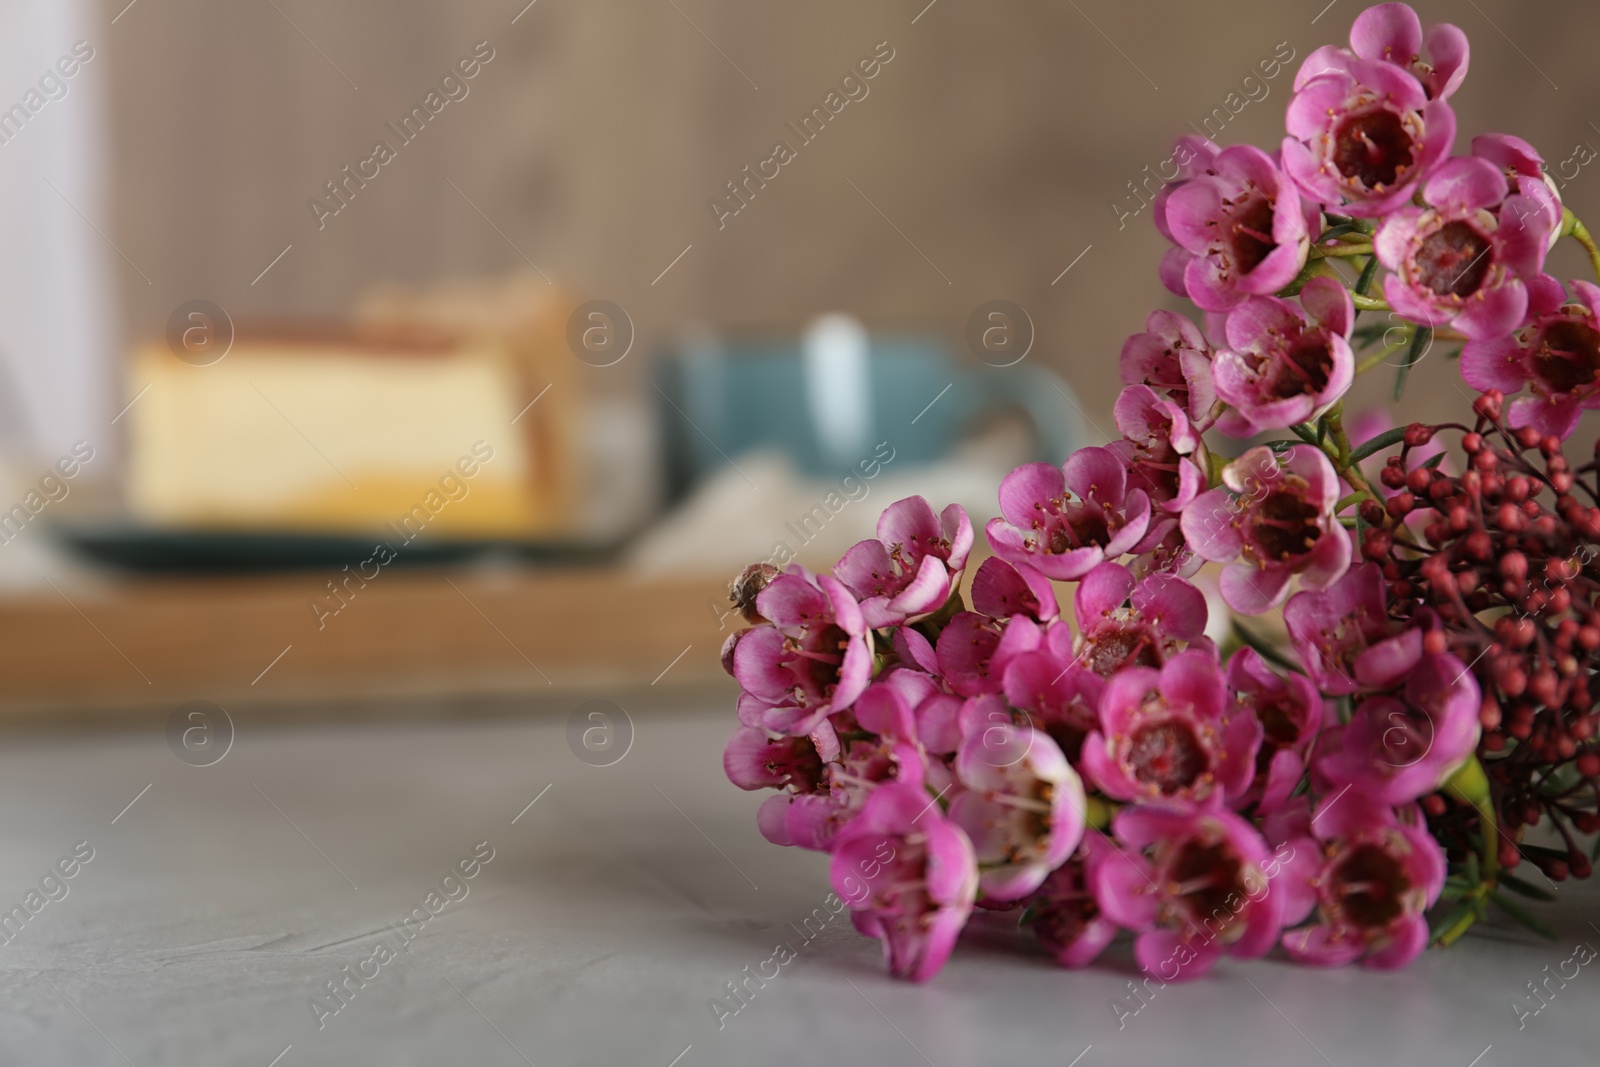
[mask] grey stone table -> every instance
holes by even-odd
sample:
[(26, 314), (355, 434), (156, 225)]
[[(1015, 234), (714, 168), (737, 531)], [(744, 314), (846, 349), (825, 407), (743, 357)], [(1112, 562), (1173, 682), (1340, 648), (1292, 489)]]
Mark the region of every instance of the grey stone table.
[[(0, 747), (0, 805), (7, 826), (0, 857), (0, 908), (16, 907), (0, 948), (0, 1065), (94, 1065), (527, 1064), (681, 1067), (847, 1063), (896, 1065), (1425, 1064), (1452, 1067), (1595, 1064), (1600, 1044), (1600, 963), (1581, 968), (1520, 1031), (1512, 1004), (1570, 959), (1578, 942), (1600, 946), (1600, 898), (1583, 886), (1563, 886), (1547, 915), (1560, 935), (1555, 944), (1494, 926), (1395, 975), (1225, 961), (1208, 980), (1163, 989), (1135, 1015), (1115, 1010), (1134, 972), (1125, 945), (1092, 970), (1063, 972), (1002, 924), (968, 932), (947, 970), (923, 987), (884, 977), (876, 944), (857, 937), (841, 915), (808, 941), (803, 924), (829, 893), (822, 856), (766, 845), (752, 823), (758, 800), (725, 783), (719, 753), (733, 718), (722, 693), (682, 704), (654, 694), (625, 701), (637, 730), (625, 758), (607, 768), (583, 764), (568, 747), (567, 704), (535, 715), (272, 725), (241, 720), (231, 750), (213, 766), (188, 766), (170, 751), (161, 724), (113, 735), (8, 737)], [(786, 942), (796, 954), (737, 1014), (719, 1019), (709, 1004)]]

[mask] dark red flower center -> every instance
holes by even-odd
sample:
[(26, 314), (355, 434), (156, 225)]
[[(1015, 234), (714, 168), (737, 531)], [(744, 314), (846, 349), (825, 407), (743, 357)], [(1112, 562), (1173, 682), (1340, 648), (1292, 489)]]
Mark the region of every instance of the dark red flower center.
[(1063, 949), (1075, 944), (1100, 913), (1099, 906), (1093, 897), (1085, 892), (1069, 897), (1056, 899), (1034, 910), (1032, 921), (1036, 935), (1046, 946)]
[(1273, 348), (1250, 359), (1262, 392), (1269, 399), (1287, 399), (1301, 395), (1318, 395), (1327, 388), (1334, 364), (1334, 357), (1328, 336), (1320, 329), (1300, 333), (1281, 348)]
[(1492, 265), (1492, 243), (1475, 225), (1463, 220), (1450, 220), (1423, 239), (1415, 257), (1418, 280), (1438, 296), (1469, 297), (1481, 287)]
[(1235, 206), (1228, 236), (1232, 254), (1232, 267), (1240, 275), (1249, 274), (1276, 249), (1277, 243), (1272, 237), (1274, 205), (1271, 199), (1261, 193), (1252, 193)]
[(1135, 777), (1142, 782), (1153, 784), (1166, 796), (1192, 786), (1209, 767), (1209, 757), (1190, 725), (1177, 719), (1137, 727), (1131, 735), (1128, 762)]
[(1066, 504), (1055, 519), (1048, 524), (1043, 550), (1052, 555), (1063, 554), (1085, 546), (1105, 546), (1113, 535), (1113, 519), (1100, 504), (1093, 500), (1075, 501)]
[(1387, 851), (1375, 844), (1356, 845), (1348, 851), (1330, 875), (1330, 891), (1343, 915), (1356, 924), (1366, 927), (1384, 927), (1404, 913), (1403, 895), (1410, 887), (1410, 881), (1399, 861)]
[(767, 742), (766, 757), (762, 767), (772, 779), (795, 783), (801, 793), (815, 792), (823, 777), (824, 765), (814, 744), (805, 738), (784, 738)]
[(1269, 769), (1272, 757), (1280, 750), (1291, 745), (1299, 738), (1300, 730), (1289, 710), (1287, 700), (1269, 697), (1255, 703), (1252, 710), (1263, 726), (1264, 738), (1257, 752), (1256, 767), (1257, 774), (1265, 774)]
[(850, 640), (848, 633), (838, 625), (828, 624), (807, 632), (804, 644), (791, 648), (789, 665), (806, 694), (828, 697), (837, 683), (840, 667)]
[(1241, 909), (1248, 895), (1244, 878), (1243, 864), (1226, 842), (1208, 843), (1192, 838), (1179, 847), (1167, 872), (1169, 880), (1178, 887), (1178, 895), (1191, 916), (1201, 921), (1215, 920), (1217, 924), (1210, 929), (1214, 932), (1227, 924), (1227, 920)]
[(1544, 328), (1532, 357), (1532, 371), (1551, 393), (1570, 393), (1592, 384), (1600, 374), (1600, 331), (1586, 323), (1563, 318)]
[(1383, 106), (1377, 105), (1350, 113), (1337, 126), (1334, 136), (1333, 162), (1343, 176), (1372, 191), (1380, 191), (1392, 187), (1413, 164), (1416, 144), (1401, 117)]
[(1252, 512), (1249, 527), (1252, 540), (1266, 560), (1282, 562), (1311, 551), (1321, 535), (1320, 511), (1305, 499), (1302, 491), (1307, 487), (1303, 480), (1287, 475), (1279, 484)]
[(1141, 449), (1136, 461), (1129, 466), (1128, 475), (1131, 487), (1143, 489), (1154, 502), (1162, 502), (1174, 499), (1178, 494), (1181, 484), (1180, 466), (1183, 458), (1168, 445), (1157, 449)]

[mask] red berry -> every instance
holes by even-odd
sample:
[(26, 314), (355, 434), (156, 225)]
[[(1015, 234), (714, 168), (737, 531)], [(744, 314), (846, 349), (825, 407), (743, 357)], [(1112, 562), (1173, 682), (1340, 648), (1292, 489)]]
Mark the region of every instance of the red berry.
[(1509, 581), (1519, 583), (1525, 581), (1528, 573), (1528, 559), (1521, 551), (1512, 551), (1504, 554), (1500, 559), (1499, 568), (1501, 575)]
[(1528, 692), (1535, 700), (1547, 706), (1557, 704), (1558, 680), (1554, 671), (1547, 668), (1541, 668), (1535, 671), (1528, 684)]

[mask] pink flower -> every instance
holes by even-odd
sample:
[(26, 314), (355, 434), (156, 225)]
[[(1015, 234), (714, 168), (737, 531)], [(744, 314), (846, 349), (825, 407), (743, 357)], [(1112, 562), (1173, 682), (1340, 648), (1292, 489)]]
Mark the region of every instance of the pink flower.
[(1329, 64), (1319, 51), (1306, 60), (1285, 118), (1288, 132), (1282, 147), (1282, 165), (1308, 199), (1358, 217), (1380, 217), (1408, 201), (1418, 183), (1448, 156), (1455, 136), (1455, 116), (1442, 99), (1430, 99), (1418, 79), (1396, 65), (1350, 56)]
[(1314, 207), (1305, 211), (1295, 185), (1265, 152), (1247, 144), (1222, 149), (1210, 163), (1209, 173), (1186, 182), (1166, 201), (1166, 220), (1174, 241), (1190, 255), (1184, 269), (1184, 289), (1197, 306), (1207, 310), (1227, 310), (1240, 304), (1247, 296), (1274, 293), (1292, 281), (1305, 263), (1312, 233), (1318, 222)]
[(1205, 474), (1192, 455), (1200, 445), (1200, 436), (1190, 425), (1182, 407), (1175, 401), (1162, 398), (1151, 386), (1131, 385), (1124, 388), (1114, 407), (1115, 424), (1124, 437), (1107, 448), (1127, 466), (1132, 484), (1141, 489), (1165, 510), (1173, 512), (1181, 511), (1205, 485)]
[(1316, 835), (1296, 837), (1287, 843), (1293, 854), (1282, 876), (1285, 926), (1293, 926), (1314, 913), (1314, 923), (1283, 933), (1283, 948), (1297, 961), (1325, 966), (1338, 966), (1360, 959), (1366, 967), (1394, 970), (1412, 961), (1427, 945), (1429, 934), (1424, 912), (1439, 898), (1446, 875), (1444, 852), (1427, 831), (1415, 806), (1409, 806), (1402, 821), (1391, 808), (1353, 790), (1327, 799), (1302, 831)]
[(1106, 561), (1084, 576), (1074, 594), (1074, 612), (1079, 631), (1077, 658), (1098, 675), (1109, 678), (1126, 666), (1160, 667), (1184, 648), (1197, 644), (1212, 651), (1211, 641), (1203, 636), (1208, 615), (1204, 595), (1188, 581), (1167, 575), (1153, 575), (1137, 582), (1127, 567)]
[(1391, 63), (1413, 75), (1422, 86), (1430, 99), (1446, 99), (1454, 93), (1464, 79), (1469, 65), (1470, 51), (1466, 34), (1451, 24), (1434, 25), (1424, 36), (1418, 17), (1412, 8), (1402, 3), (1385, 3), (1368, 8), (1355, 19), (1351, 33), (1351, 51), (1329, 45), (1319, 48), (1308, 57), (1297, 76), (1294, 88), (1298, 92), (1312, 77), (1344, 67), (1353, 54), (1361, 59)]
[(1387, 613), (1384, 577), (1376, 563), (1364, 562), (1350, 568), (1341, 578), (1323, 591), (1302, 591), (1290, 599), (1283, 611), (1286, 628), (1302, 663), (1322, 691), (1332, 696), (1384, 689), (1396, 684), (1415, 667), (1422, 654), (1423, 628), (1391, 622)]
[(1098, 724), (1098, 707), (1105, 685), (1104, 680), (1087, 666), (1073, 647), (1073, 635), (1067, 626), (1056, 626), (1046, 632), (1044, 641), (1038, 649), (1020, 654), (1008, 663), (1003, 673), (1003, 691), (1006, 702), (1027, 714), (1029, 723), (1049, 735), (1071, 762), (1078, 763), (1084, 739)]
[(1129, 563), (1130, 569), (1135, 576), (1140, 578), (1160, 575), (1189, 578), (1199, 571), (1205, 562), (1188, 544), (1181, 530), (1180, 515), (1163, 513), (1152, 520), (1151, 527), (1144, 540), (1137, 547), (1137, 553)]
[(889, 505), (877, 523), (877, 538), (864, 540), (849, 549), (834, 568), (835, 576), (860, 600), (861, 612), (869, 628), (899, 625), (937, 611), (945, 602), (964, 569), (975, 536), (964, 508), (952, 503), (937, 517), (923, 496), (913, 496)]
[(1209, 970), (1224, 953), (1241, 958), (1259, 957), (1272, 948), (1281, 927), (1283, 895), (1269, 886), (1267, 868), (1274, 864), (1271, 851), (1251, 824), (1233, 813), (1172, 803), (1125, 808), (1112, 823), (1117, 838), (1127, 846), (1119, 856), (1089, 868), (1090, 887), (1105, 916), (1122, 926), (1139, 932), (1134, 948), (1136, 960), (1145, 971), (1166, 982), (1197, 977)]
[(942, 814), (935, 799), (921, 788), (896, 784), (875, 791), (859, 817), (836, 840), (830, 865), (830, 879), (838, 896), (852, 903), (852, 917), (858, 930), (883, 942), (888, 967), (892, 975), (923, 982), (938, 972), (950, 954), (976, 900), (979, 879), (974, 849), (964, 832)]
[(1228, 348), (1216, 354), (1213, 369), (1218, 395), (1235, 410), (1221, 428), (1233, 436), (1247, 437), (1265, 429), (1284, 428), (1310, 420), (1346, 393), (1354, 377), (1354, 357), (1348, 341), (1355, 317), (1350, 294), (1333, 278), (1317, 277), (1307, 282), (1300, 295), (1300, 305), (1271, 296), (1252, 297), (1229, 315), (1225, 326)]
[[(916, 679), (921, 679), (932, 690), (931, 680), (915, 671), (895, 670), (864, 690), (853, 709), (860, 731), (872, 736), (852, 738), (841, 746), (828, 722), (824, 722), (816, 752), (825, 760), (816, 779), (790, 779), (791, 790), (765, 802), (757, 818), (762, 834), (774, 843), (827, 852), (838, 833), (858, 815), (874, 791), (887, 783), (921, 786), (926, 782), (928, 761), (916, 738), (916, 719), (904, 694), (917, 692)], [(763, 782), (764, 763), (756, 774), (733, 780), (744, 788), (754, 788), (744, 781)], [(724, 766), (728, 766), (736, 745), (731, 742)], [(753, 748), (753, 740), (747, 739), (742, 744)]]
[(1013, 565), (998, 557), (989, 557), (980, 565), (972, 581), (970, 590), (973, 607), (977, 612), (998, 618), (1021, 614), (1041, 623), (1047, 623), (1059, 617), (1060, 611), (1053, 586), (1049, 579), (1027, 564)]
[(1451, 326), (1472, 339), (1490, 339), (1507, 335), (1522, 322), (1529, 303), (1525, 281), (1541, 271), (1551, 229), (1545, 202), (1509, 192), (1505, 176), (1488, 160), (1466, 157), (1451, 159), (1439, 167), (1422, 188), (1427, 207), (1403, 207), (1388, 216), (1372, 239), (1379, 261), (1391, 272), (1384, 280), (1384, 294), (1396, 312), (1416, 322), (1433, 327)]
[(1044, 462), (1020, 466), (1003, 479), (999, 493), (1002, 517), (990, 520), (985, 530), (998, 555), (1012, 564), (1029, 564), (1053, 580), (1075, 580), (1105, 559), (1114, 559), (1130, 551), (1143, 537), (1150, 521), (1150, 501), (1144, 490), (1127, 488), (1127, 470), (1113, 453), (1102, 447), (1084, 447), (1072, 454), (1060, 469)]
[(1117, 925), (1104, 916), (1091, 887), (1096, 881), (1088, 875), (1088, 868), (1104, 862), (1122, 862), (1116, 849), (1097, 833), (1087, 836), (1078, 854), (1050, 874), (1035, 892), (1024, 901), (1025, 910), (1022, 924), (1031, 928), (1042, 946), (1063, 967), (1083, 967), (1099, 956), (1115, 937)]
[(1120, 356), (1121, 380), (1126, 385), (1146, 384), (1182, 407), (1193, 425), (1208, 424), (1210, 410), (1216, 399), (1211, 376), (1211, 350), (1201, 330), (1187, 318), (1172, 311), (1158, 310), (1150, 313), (1146, 321), (1146, 332), (1130, 336), (1124, 344)]
[(1220, 582), (1223, 598), (1232, 609), (1246, 615), (1258, 614), (1283, 601), (1291, 576), (1298, 574), (1307, 588), (1324, 589), (1338, 579), (1348, 567), (1352, 551), (1350, 537), (1333, 516), (1340, 482), (1326, 456), (1311, 444), (1292, 445), (1278, 458), (1265, 446), (1252, 449), (1223, 469), (1224, 486), (1200, 495), (1182, 515), (1183, 535), (1199, 555), (1214, 562), (1236, 561), (1222, 572)]
[(1114, 418), (1118, 429), (1140, 454), (1191, 453), (1200, 445), (1200, 435), (1191, 427), (1183, 406), (1170, 399), (1165, 399), (1150, 386), (1136, 384), (1124, 387), (1114, 406)]
[(839, 741), (830, 723), (824, 721), (812, 735), (800, 737), (775, 736), (760, 728), (741, 726), (730, 739), (724, 753), (723, 766), (729, 780), (742, 789), (788, 789), (796, 793), (815, 793), (823, 788), (825, 763), (838, 758)]
[(1099, 729), (1088, 736), (1083, 745), (1081, 769), (1091, 782), (1113, 799), (1127, 801), (1174, 799), (1189, 801), (1235, 800), (1246, 792), (1253, 778), (1255, 757), (1262, 738), (1262, 725), (1250, 715), (1231, 715), (1222, 672), (1211, 652), (1191, 648), (1173, 657), (1161, 668), (1125, 667), (1109, 679), (1099, 705)]
[(1561, 286), (1546, 276), (1529, 284), (1531, 321), (1511, 336), (1469, 342), (1461, 352), (1461, 374), (1474, 389), (1515, 393), (1527, 384), (1531, 395), (1513, 399), (1508, 413), (1511, 427), (1533, 426), (1541, 433), (1564, 439), (1576, 429), (1582, 410), (1600, 408), (1600, 287), (1580, 280), (1571, 284), (1577, 300), (1563, 305)]
[[(1212, 173), (1213, 163), (1222, 149), (1206, 137), (1184, 135), (1177, 139), (1171, 159), (1178, 171), (1178, 177), (1165, 183), (1152, 202), (1153, 219), (1158, 230), (1167, 240), (1175, 240), (1166, 216), (1166, 205), (1173, 194), (1191, 180)], [(1179, 289), (1176, 295), (1185, 295)]]
[(1314, 771), (1335, 787), (1347, 784), (1378, 803), (1401, 804), (1436, 790), (1475, 748), (1480, 733), (1479, 712), (1481, 694), (1477, 681), (1457, 658), (1448, 654), (1425, 655), (1407, 676), (1402, 696), (1371, 696), (1357, 704), (1348, 725), (1327, 729), (1314, 760)]
[(1046, 734), (1029, 726), (976, 723), (969, 729), (953, 764), (961, 789), (950, 799), (948, 818), (963, 829), (974, 846), (981, 870), (980, 889), (988, 897), (998, 901), (1015, 900), (1033, 891), (1076, 850), (1084, 831), (1084, 793), (1082, 783), (1054, 741)]
[(796, 565), (772, 580), (757, 598), (758, 610), (773, 626), (757, 626), (745, 632), (733, 650), (734, 677), (760, 711), (762, 724), (775, 732), (799, 737), (812, 732), (832, 712), (849, 706), (869, 683), (872, 667), (872, 639), (857, 603), (845, 587), (829, 575), (813, 575)]
[(1178, 177), (1164, 185), (1152, 201), (1152, 216), (1158, 232), (1175, 246), (1167, 251), (1159, 266), (1159, 277), (1165, 287), (1176, 295), (1187, 297), (1185, 270), (1193, 255), (1178, 245), (1167, 216), (1167, 205), (1173, 195), (1190, 181), (1213, 174), (1212, 166), (1222, 149), (1208, 138), (1185, 135), (1177, 139), (1172, 159), (1178, 168)]
[(1559, 191), (1547, 173), (1545, 164), (1538, 152), (1524, 140), (1508, 134), (1486, 134), (1475, 137), (1471, 144), (1472, 156), (1486, 160), (1502, 170), (1511, 189), (1537, 203), (1548, 222), (1549, 242), (1553, 246), (1563, 219), (1563, 210)]
[(1249, 714), (1262, 724), (1262, 741), (1255, 758), (1254, 779), (1238, 804), (1257, 803), (1260, 811), (1266, 812), (1281, 808), (1302, 778), (1309, 750), (1316, 739), (1324, 714), (1323, 699), (1310, 679), (1296, 672), (1279, 676), (1253, 648), (1238, 649), (1228, 661), (1226, 681), (1235, 706), (1234, 715)]
[(1040, 628), (1024, 615), (1015, 615), (1006, 620), (994, 619), (976, 612), (959, 612), (941, 632), (935, 649), (939, 673), (955, 693), (968, 697), (997, 693), (1001, 690), (1004, 671), (1011, 660), (1021, 654), (1038, 648), (1043, 640)]

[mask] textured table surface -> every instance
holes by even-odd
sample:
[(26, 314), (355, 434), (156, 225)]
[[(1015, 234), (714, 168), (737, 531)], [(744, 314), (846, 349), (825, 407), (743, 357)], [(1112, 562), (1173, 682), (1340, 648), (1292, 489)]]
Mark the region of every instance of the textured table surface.
[[(180, 762), (159, 730), (72, 738), (9, 738), (0, 751), (0, 793), (7, 826), (0, 858), (0, 906), (26, 905), (28, 892), (82, 841), (94, 856), (63, 881), (0, 949), (0, 1065), (506, 1064), (695, 1067), (712, 1064), (1056, 1064), (1426, 1064), (1447, 1067), (1594, 1064), (1600, 1044), (1600, 962), (1583, 968), (1519, 1031), (1513, 1003), (1528, 1003), (1525, 984), (1565, 968), (1579, 942), (1600, 947), (1600, 895), (1566, 885), (1546, 914), (1561, 937), (1554, 944), (1496, 926), (1395, 975), (1225, 961), (1208, 980), (1163, 989), (1132, 1015), (1130, 952), (1119, 945), (1093, 970), (1062, 972), (1004, 925), (969, 931), (948, 968), (925, 987), (884, 977), (875, 944), (857, 937), (841, 915), (808, 942), (801, 924), (829, 893), (821, 856), (766, 845), (752, 823), (757, 802), (722, 779), (719, 753), (733, 718), (716, 696), (693, 708), (631, 707), (636, 732), (628, 754), (611, 767), (586, 766), (568, 749), (566, 716), (240, 728), (227, 756), (206, 768)], [(720, 1027), (709, 1002), (786, 942), (796, 957)], [(471, 880), (441, 883), (449, 867), (493, 850)], [(328, 981), (345, 982), (346, 1004), (327, 997)]]

